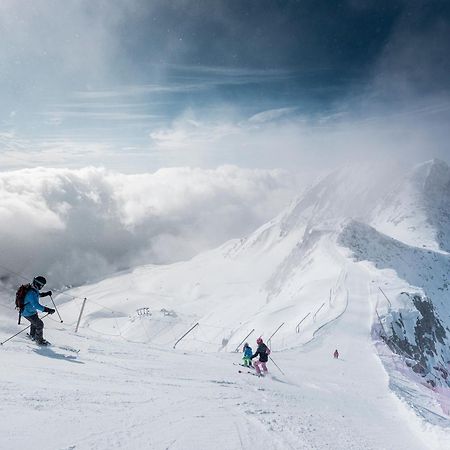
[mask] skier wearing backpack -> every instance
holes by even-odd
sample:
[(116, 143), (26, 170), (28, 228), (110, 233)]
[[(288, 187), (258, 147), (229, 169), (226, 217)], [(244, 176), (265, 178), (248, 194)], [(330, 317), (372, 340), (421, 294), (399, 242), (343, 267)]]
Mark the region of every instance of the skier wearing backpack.
[[(268, 356), (270, 352), (269, 348), (264, 343), (260, 336), (256, 341), (258, 345), (257, 351), (252, 355), (252, 359), (259, 356), (259, 360), (254, 363), (254, 366), (256, 370), (256, 374), (259, 376), (267, 374), (268, 370), (266, 364), (268, 360)], [(261, 371), (260, 366), (263, 368), (263, 374)]]
[(43, 292), (39, 292), (46, 283), (46, 279), (42, 276), (36, 276), (29, 286), (23, 301), (23, 309), (20, 314), (27, 319), (31, 324), (29, 335), (31, 339), (35, 340), (37, 344), (45, 346), (50, 344), (43, 337), (44, 322), (38, 317), (38, 311), (44, 312), (52, 315), (56, 310), (44, 306), (39, 303), (39, 298), (52, 295), (52, 291)]
[(243, 347), (243, 365), (246, 367), (253, 367), (252, 364), (252, 360), (251, 362), (253, 352), (252, 349), (247, 342), (246, 342)]

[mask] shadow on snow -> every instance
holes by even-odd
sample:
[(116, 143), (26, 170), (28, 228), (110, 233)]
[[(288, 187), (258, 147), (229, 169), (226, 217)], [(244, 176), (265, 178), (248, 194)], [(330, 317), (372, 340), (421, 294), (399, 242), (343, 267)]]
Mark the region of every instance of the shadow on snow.
[(38, 354), (44, 356), (55, 359), (65, 360), (66, 361), (79, 364), (85, 364), (81, 361), (78, 361), (76, 356), (70, 355), (66, 355), (62, 353), (58, 353), (56, 352), (52, 349), (48, 347), (44, 348), (34, 349), (33, 351)]

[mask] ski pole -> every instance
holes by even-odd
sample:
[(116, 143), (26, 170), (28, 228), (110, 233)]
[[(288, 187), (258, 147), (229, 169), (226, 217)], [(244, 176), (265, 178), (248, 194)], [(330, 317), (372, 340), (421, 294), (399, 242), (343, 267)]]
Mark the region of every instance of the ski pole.
[[(2, 345), (7, 342), (9, 341), (18, 335), (25, 331), (31, 327), (31, 324), (25, 328), (15, 334), (7, 339), (1, 342), (0, 345)], [(41, 320), (42, 319), (48, 316), (50, 314), (45, 314), (47, 315), (42, 316)]]
[(284, 376), (285, 374), (275, 362), (269, 355), (270, 360), (273, 362), (273, 363)]
[(63, 323), (63, 321), (58, 310), (54, 301), (52, 297), (52, 295), (50, 295), (51, 300), (59, 317), (61, 323)]

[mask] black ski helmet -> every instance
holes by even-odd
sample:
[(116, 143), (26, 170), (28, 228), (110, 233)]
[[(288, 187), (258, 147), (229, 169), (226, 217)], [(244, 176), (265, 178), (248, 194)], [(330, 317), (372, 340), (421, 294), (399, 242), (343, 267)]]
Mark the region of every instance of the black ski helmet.
[(46, 283), (46, 281), (45, 277), (41, 276), (35, 276), (33, 280), (33, 286), (35, 286), (38, 290), (42, 288)]

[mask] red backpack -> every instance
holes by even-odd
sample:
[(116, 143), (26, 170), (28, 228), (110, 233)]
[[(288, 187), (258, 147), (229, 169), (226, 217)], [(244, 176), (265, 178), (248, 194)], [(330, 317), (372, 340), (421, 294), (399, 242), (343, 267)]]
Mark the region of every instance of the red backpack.
[(16, 309), (18, 309), (20, 313), (21, 314), (24, 308), (24, 300), (27, 293), (30, 290), (31, 286), (28, 282), (28, 284), (22, 285), (19, 288), (16, 293), (16, 297), (15, 302)]

